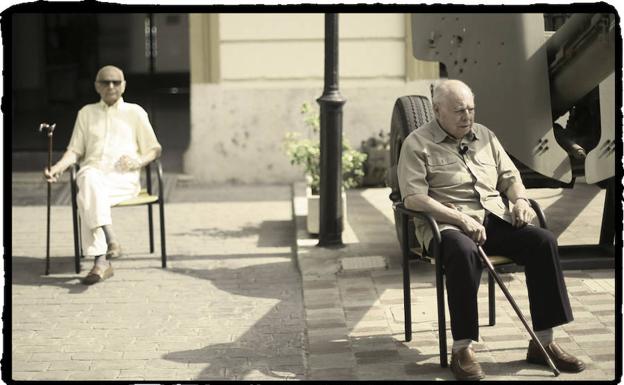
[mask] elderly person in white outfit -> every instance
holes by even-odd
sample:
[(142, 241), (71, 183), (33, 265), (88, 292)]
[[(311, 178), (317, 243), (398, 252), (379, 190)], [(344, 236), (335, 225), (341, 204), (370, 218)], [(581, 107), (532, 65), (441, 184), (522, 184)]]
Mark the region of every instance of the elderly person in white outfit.
[(126, 84), (123, 73), (119, 68), (112, 66), (105, 66), (98, 71), (95, 82), (95, 89), (101, 97), (100, 102), (86, 105), (79, 111), (69, 145), (60, 160), (49, 169), (44, 169), (44, 175), (48, 182), (55, 182), (63, 171), (76, 162), (80, 162), (80, 169), (77, 176), (78, 194), (77, 199), (81, 217), (81, 228), (84, 255), (96, 257), (94, 266), (84, 279), (83, 284), (96, 283), (113, 275), (112, 265), (109, 259), (121, 256), (121, 248), (112, 227), (111, 206), (129, 198), (137, 196), (140, 190), (140, 169), (161, 155), (161, 146), (157, 140), (145, 110), (138, 105), (125, 102), (122, 97)]

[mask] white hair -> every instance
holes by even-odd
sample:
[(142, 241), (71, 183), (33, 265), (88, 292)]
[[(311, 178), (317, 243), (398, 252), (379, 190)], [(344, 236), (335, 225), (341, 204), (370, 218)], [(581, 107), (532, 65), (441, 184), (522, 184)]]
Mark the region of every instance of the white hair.
[(454, 92), (460, 87), (467, 89), (471, 94), (474, 98), (474, 94), (468, 85), (463, 82), (459, 80), (453, 79), (441, 79), (435, 81), (431, 84), (432, 104), (434, 105), (438, 105), (446, 98), (449, 93)]

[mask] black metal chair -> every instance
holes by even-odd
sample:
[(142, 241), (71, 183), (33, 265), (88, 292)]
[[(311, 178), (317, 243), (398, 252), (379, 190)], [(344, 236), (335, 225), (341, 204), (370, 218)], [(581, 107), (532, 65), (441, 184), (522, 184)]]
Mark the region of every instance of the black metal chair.
[[(441, 242), (441, 237), (437, 222), (430, 214), (407, 209), (400, 199), (391, 194), (390, 198), (393, 202), (393, 210), (403, 217), (401, 222), (403, 235), (401, 240), (403, 283), (405, 328), (405, 341), (411, 341), (412, 337), (411, 307), (410, 274), (409, 268), (410, 262), (419, 261), (435, 264), (436, 272), (436, 285), (440, 363), (442, 367), (448, 367), (447, 354), (446, 329), (444, 287), (444, 271), (442, 263), (438, 263), (439, 255), (439, 246)], [(425, 220), (434, 235), (431, 250), (422, 249), (416, 252), (409, 247), (409, 224), (415, 216)], [(489, 325), (494, 326), (496, 321), (495, 302), (495, 281), (492, 275), (488, 273)], [(531, 206), (536, 213), (541, 228), (547, 228), (545, 215), (536, 201), (529, 199)], [(489, 256), (490, 261), (497, 268), (513, 263), (512, 259), (502, 256)]]
[[(123, 207), (147, 205), (149, 234), (149, 241), (150, 253), (154, 253), (154, 239), (153, 222), (152, 205), (159, 204), (160, 224), (161, 250), (161, 260), (162, 268), (166, 268), (167, 261), (165, 231), (164, 196), (163, 174), (161, 162), (157, 159), (144, 167), (146, 179), (146, 188), (141, 190), (138, 196), (119, 203), (111, 207)], [(70, 181), (71, 189), (71, 199), (74, 241), (75, 257), (75, 267), (76, 273), (80, 273), (80, 259), (84, 257), (81, 246), (80, 218), (77, 206), (77, 191), (76, 176), (79, 168), (78, 164), (71, 167)], [(158, 184), (158, 194), (154, 196), (152, 186), (152, 167), (155, 167)]]

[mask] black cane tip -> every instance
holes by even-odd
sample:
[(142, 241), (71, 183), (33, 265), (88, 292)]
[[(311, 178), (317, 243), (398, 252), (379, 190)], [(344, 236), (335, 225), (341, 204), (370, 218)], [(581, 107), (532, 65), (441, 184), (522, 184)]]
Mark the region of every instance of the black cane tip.
[(557, 377), (560, 375), (560, 371), (556, 369), (554, 371), (553, 369), (554, 376)]

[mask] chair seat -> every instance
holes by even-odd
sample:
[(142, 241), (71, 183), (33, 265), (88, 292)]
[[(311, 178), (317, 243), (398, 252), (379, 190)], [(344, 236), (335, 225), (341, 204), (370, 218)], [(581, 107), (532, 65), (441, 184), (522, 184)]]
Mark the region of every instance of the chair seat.
[(124, 201), (117, 204), (112, 207), (123, 207), (128, 206), (141, 205), (150, 203), (154, 203), (158, 201), (159, 197), (155, 195), (151, 195), (147, 193), (147, 191), (143, 189), (140, 192), (138, 196)]
[[(488, 258), (492, 264), (493, 265), (495, 266), (513, 263), (513, 260), (507, 257), (498, 255), (494, 255), (492, 256), (488, 256)], [(425, 260), (429, 263), (431, 264), (435, 264), (435, 259), (429, 256), (424, 257), (426, 258), (422, 258)], [(414, 249), (411, 250), (414, 251)]]
[(513, 260), (507, 257), (498, 255), (487, 256), (493, 266), (499, 265), (513, 263)]

